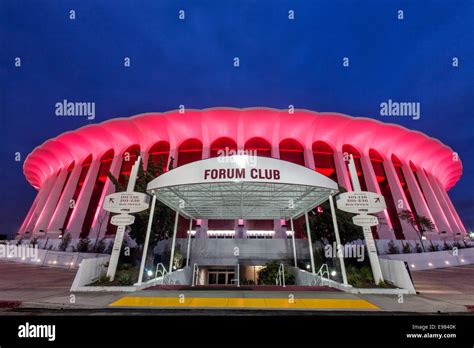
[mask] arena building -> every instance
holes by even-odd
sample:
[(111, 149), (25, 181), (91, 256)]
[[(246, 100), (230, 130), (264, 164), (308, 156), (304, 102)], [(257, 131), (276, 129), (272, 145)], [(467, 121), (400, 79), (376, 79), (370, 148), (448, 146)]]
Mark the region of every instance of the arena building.
[[(110, 120), (64, 133), (40, 145), (29, 155), (24, 164), (24, 175), (38, 193), (18, 232), (19, 237), (29, 238), (33, 236), (54, 238), (69, 232), (74, 240), (84, 235), (92, 239), (105, 236), (112, 237), (115, 231), (106, 212), (101, 208), (106, 195), (114, 192), (114, 186), (107, 177), (108, 170), (117, 177), (129, 175), (138, 149), (146, 165), (149, 154), (157, 163), (161, 155), (164, 172), (168, 171), (170, 160), (175, 168), (194, 162), (227, 154), (246, 153), (292, 162), (322, 174), (350, 191), (351, 185), (347, 165), (349, 154), (353, 156), (362, 190), (376, 192), (384, 196), (388, 209), (378, 214), (380, 225), (374, 233), (375, 239), (419, 239), (412, 227), (398, 216), (400, 211), (406, 209), (430, 219), (436, 228), (425, 234), (428, 239), (456, 239), (465, 237), (466, 231), (447, 193), (460, 178), (463, 166), (454, 151), (439, 141), (419, 132), (364, 117), (355, 117), (334, 113), (321, 113), (304, 110), (289, 111), (264, 108), (237, 109), (231, 107), (141, 114), (131, 117)], [(194, 221), (192, 228), (198, 238), (247, 238), (264, 239), (287, 238), (280, 228), (287, 224), (279, 219), (260, 219), (240, 221), (218, 218)], [(237, 179), (244, 174), (238, 170), (220, 173), (211, 170), (205, 173), (210, 177), (227, 176), (231, 179)], [(303, 221), (295, 221), (294, 236), (298, 239), (305, 238)], [(188, 231), (187, 223), (180, 223), (178, 238), (186, 238)], [(256, 171), (247, 175), (274, 177), (280, 173)], [(245, 226), (246, 233), (237, 235), (238, 226)]]

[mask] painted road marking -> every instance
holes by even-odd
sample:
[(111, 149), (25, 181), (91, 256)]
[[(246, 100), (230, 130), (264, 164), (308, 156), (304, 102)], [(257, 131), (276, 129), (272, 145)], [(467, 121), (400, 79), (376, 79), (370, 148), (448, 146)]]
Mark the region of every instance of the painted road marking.
[(368, 309), (375, 310), (380, 308), (365, 300), (361, 299), (344, 299), (322, 298), (315, 298), (295, 299), (291, 302), (285, 298), (191, 298), (165, 297), (142, 297), (126, 296), (108, 305), (112, 307), (142, 307), (165, 308), (251, 308), (274, 309)]

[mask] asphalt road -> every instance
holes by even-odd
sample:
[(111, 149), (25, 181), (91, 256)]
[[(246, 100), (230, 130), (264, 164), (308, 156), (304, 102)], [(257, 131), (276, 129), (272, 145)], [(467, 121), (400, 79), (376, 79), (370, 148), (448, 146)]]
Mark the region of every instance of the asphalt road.
[[(109, 305), (126, 296), (175, 297), (179, 296), (178, 292), (169, 290), (165, 291), (145, 290), (133, 293), (76, 293), (71, 295), (69, 291), (76, 271), (10, 262), (1, 259), (0, 264), (0, 310), (3, 315), (9, 313), (37, 315), (62, 313), (100, 315), (142, 314), (161, 315), (203, 315), (211, 313), (215, 315), (228, 313), (250, 315), (256, 310), (226, 309), (217, 308), (211, 309), (190, 308), (186, 310), (180, 309), (149, 307), (124, 309), (111, 307)], [(373, 311), (353, 311), (348, 309), (346, 313), (409, 313), (428, 313), (469, 312), (469, 306), (474, 305), (474, 265), (431, 270), (411, 272), (419, 295), (404, 295), (402, 300), (396, 295), (350, 295), (346, 293), (330, 292), (301, 292), (295, 293), (296, 298), (357, 298), (365, 300), (381, 309)], [(288, 292), (253, 292), (231, 291), (219, 294), (215, 291), (189, 291), (186, 297), (249, 297), (288, 298)], [(291, 312), (282, 307), (282, 311), (266, 310), (266, 314), (278, 313), (282, 314)], [(317, 310), (305, 311), (299, 309), (296, 313), (304, 314), (323, 313)], [(335, 314), (341, 311), (325, 309), (325, 315)]]

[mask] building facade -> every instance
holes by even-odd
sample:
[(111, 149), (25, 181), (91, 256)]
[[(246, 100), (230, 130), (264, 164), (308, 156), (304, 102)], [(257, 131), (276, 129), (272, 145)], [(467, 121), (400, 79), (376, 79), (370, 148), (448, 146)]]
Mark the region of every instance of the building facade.
[[(151, 154), (155, 165), (162, 165), (164, 170), (189, 163), (238, 151), (289, 161), (309, 168), (327, 176), (349, 191), (351, 186), (347, 165), (349, 155), (353, 156), (362, 190), (376, 192), (384, 196), (388, 208), (377, 215), (381, 224), (375, 234), (376, 239), (419, 239), (413, 227), (399, 218), (399, 211), (407, 210), (430, 219), (436, 228), (425, 235), (430, 239), (448, 239), (464, 238), (466, 231), (447, 193), (459, 179), (462, 173), (462, 164), (454, 151), (437, 140), (397, 125), (384, 123), (371, 119), (332, 113), (320, 113), (303, 110), (294, 111), (259, 108), (242, 109), (214, 108), (202, 110), (185, 110), (162, 113), (149, 113), (127, 118), (115, 119), (62, 134), (37, 147), (24, 162), (25, 177), (38, 193), (17, 234), (27, 238), (34, 236), (53, 238), (69, 232), (74, 240), (84, 235), (92, 239), (105, 236), (113, 236), (116, 228), (110, 224), (110, 215), (101, 209), (105, 195), (115, 192), (114, 186), (106, 175), (109, 171), (123, 183), (136, 159), (136, 153), (140, 152), (145, 164)], [(234, 238), (235, 221), (213, 220), (197, 222), (202, 237)], [(277, 238), (280, 220), (245, 221), (248, 238)], [(295, 236), (303, 238), (302, 223), (296, 221)], [(186, 237), (187, 227), (185, 222), (179, 232), (179, 237)]]

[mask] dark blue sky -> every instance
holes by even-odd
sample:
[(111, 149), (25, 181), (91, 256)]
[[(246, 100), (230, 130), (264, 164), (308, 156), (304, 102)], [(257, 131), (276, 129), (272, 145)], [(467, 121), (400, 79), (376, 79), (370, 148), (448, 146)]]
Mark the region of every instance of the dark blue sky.
[[(285, 108), (289, 105), (319, 111), (332, 111), (379, 119), (379, 104), (387, 100), (421, 102), (421, 120), (397, 117), (382, 118), (440, 139), (460, 154), (464, 167), (463, 177), (449, 193), (467, 228), (474, 228), (473, 159), (471, 147), (474, 142), (474, 1), (336, 1), (262, 1), (179, 1), (141, 0), (129, 1), (1, 0), (0, 5), (0, 123), (2, 145), (0, 151), (0, 233), (15, 233), (36, 194), (22, 175), (22, 162), (14, 162), (14, 152), (20, 152), (24, 158), (34, 147), (64, 131), (75, 129), (90, 122), (85, 118), (55, 117), (54, 103), (64, 100), (96, 102), (96, 122), (145, 112), (175, 110), (181, 103), (190, 109), (220, 106), (245, 107), (258, 106)], [(123, 68), (123, 57), (131, 57), (131, 67)], [(342, 67), (342, 57), (350, 57), (350, 68)], [(14, 57), (21, 57), (22, 68), (14, 68)], [(185, 21), (177, 19), (180, 8), (186, 11)], [(233, 68), (233, 57), (240, 57), (240, 68)], [(459, 57), (459, 68), (452, 68), (452, 57)], [(295, 10), (295, 21), (288, 20), (288, 10)], [(69, 10), (76, 10), (76, 20), (69, 20)], [(398, 9), (404, 10), (404, 20), (397, 20)]]

